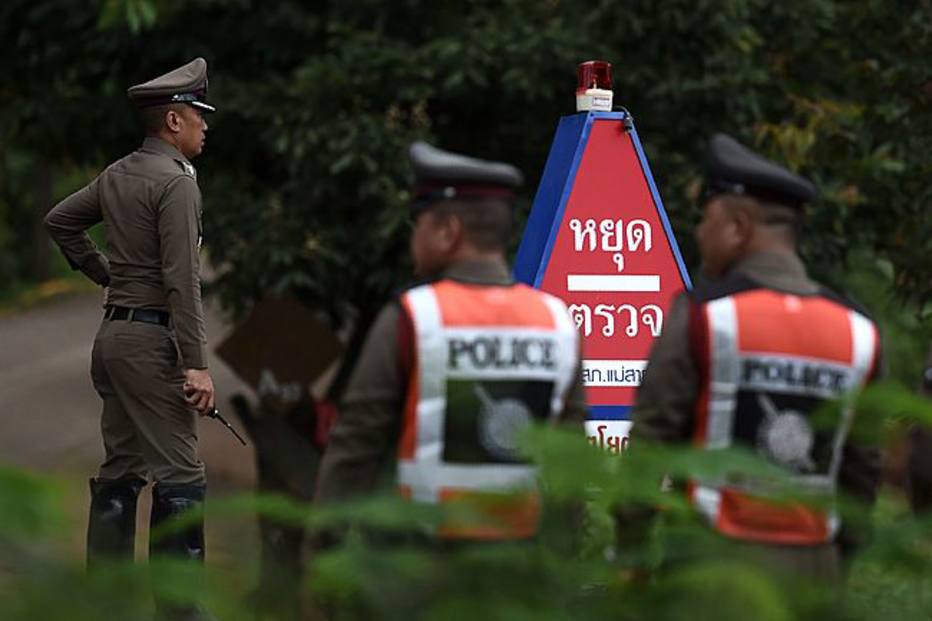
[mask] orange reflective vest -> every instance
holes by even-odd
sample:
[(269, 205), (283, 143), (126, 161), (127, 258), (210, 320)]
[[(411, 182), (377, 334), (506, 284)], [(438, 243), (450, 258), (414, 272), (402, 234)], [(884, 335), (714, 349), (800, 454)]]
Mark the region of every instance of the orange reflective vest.
[(433, 504), (455, 502), (468, 510), (448, 513), (437, 534), (443, 538), (482, 539), (519, 539), (536, 535), (540, 510), (535, 469), (522, 461), (518, 453), (521, 432), (530, 422), (554, 420), (561, 412), (578, 364), (578, 337), (565, 306), (559, 299), (523, 285), (499, 286), (464, 284), (447, 279), (408, 290), (400, 300), (413, 328), (413, 354), (403, 422), (398, 449), (398, 483), (402, 494), (415, 501)]
[[(722, 534), (739, 539), (786, 545), (816, 545), (832, 541), (840, 524), (832, 507), (844, 447), (854, 413), (849, 398), (860, 390), (876, 369), (880, 349), (877, 329), (871, 320), (828, 292), (805, 297), (762, 288), (748, 281), (736, 281), (717, 294), (696, 300), (691, 308), (690, 337), (701, 379), (694, 434), (695, 444), (713, 450), (735, 445), (749, 447), (790, 473), (797, 487), (813, 494), (815, 502), (777, 502), (763, 481), (753, 481), (739, 472), (718, 481), (696, 481), (690, 487), (691, 500), (702, 515)], [(813, 426), (810, 416), (826, 402), (841, 400), (841, 411), (833, 427)]]

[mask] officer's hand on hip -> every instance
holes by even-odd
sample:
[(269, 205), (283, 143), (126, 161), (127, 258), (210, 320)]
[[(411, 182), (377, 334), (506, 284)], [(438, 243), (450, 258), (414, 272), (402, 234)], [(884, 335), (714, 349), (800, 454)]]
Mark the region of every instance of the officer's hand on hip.
[(184, 392), (187, 402), (198, 411), (201, 416), (208, 415), (213, 409), (215, 404), (214, 385), (207, 369), (186, 369), (185, 374), (186, 380), (184, 386)]

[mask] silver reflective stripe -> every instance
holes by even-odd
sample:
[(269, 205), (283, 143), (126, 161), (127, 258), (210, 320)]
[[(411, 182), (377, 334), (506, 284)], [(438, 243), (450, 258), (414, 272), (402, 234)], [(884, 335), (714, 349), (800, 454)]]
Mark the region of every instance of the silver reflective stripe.
[(398, 469), (399, 483), (410, 487), (413, 499), (423, 502), (434, 503), (438, 502), (440, 489), (474, 490), (479, 491), (518, 491), (536, 489), (536, 469), (530, 466), (505, 464), (470, 464), (466, 465), (436, 464), (408, 461), (400, 461)]
[[(706, 448), (720, 448), (730, 445), (736, 406), (737, 389), (740, 381), (740, 357), (737, 350), (738, 341), (737, 337), (738, 327), (734, 301), (729, 296), (707, 304), (706, 311), (710, 328), (710, 343), (711, 357), (708, 431), (706, 441)], [(846, 368), (848, 394), (819, 394), (823, 398), (842, 398), (842, 417), (833, 439), (832, 459), (828, 475), (807, 475), (794, 478), (797, 483), (814, 492), (832, 493), (835, 489), (845, 441), (853, 419), (853, 399), (866, 381), (874, 361), (878, 345), (875, 326), (864, 316), (852, 311), (848, 315), (851, 330), (852, 354), (850, 365), (840, 365), (820, 360), (821, 365)], [(714, 526), (717, 522), (721, 505), (721, 493), (706, 482), (706, 486), (698, 486), (694, 492), (694, 504), (703, 516)], [(840, 524), (837, 513), (834, 508), (826, 510), (825, 520), (829, 539), (836, 537)], [(744, 353), (745, 357), (757, 359), (770, 358), (792, 360), (800, 357)], [(755, 491), (744, 488), (743, 492), (753, 495)], [(754, 389), (753, 384), (744, 388)], [(795, 392), (788, 387), (786, 392)]]
[(851, 333), (852, 345), (852, 354), (851, 367), (854, 375), (849, 394), (840, 396), (842, 403), (841, 420), (833, 442), (832, 461), (830, 465), (829, 475), (833, 483), (837, 482), (843, 456), (843, 449), (855, 414), (853, 401), (866, 382), (874, 361), (877, 349), (876, 332), (873, 323), (861, 314), (850, 310), (848, 314)]
[[(829, 470), (828, 478), (833, 492), (837, 490), (837, 481), (843, 457), (843, 449), (855, 415), (854, 400), (865, 384), (874, 362), (878, 345), (876, 331), (872, 322), (861, 314), (850, 310), (848, 316), (850, 325), (852, 344), (851, 372), (853, 377), (849, 386), (850, 393), (838, 396), (842, 399), (842, 411), (838, 429), (833, 440), (832, 459)], [(826, 519), (829, 538), (834, 540), (840, 528), (840, 518), (834, 507), (827, 511)]]
[(861, 388), (867, 380), (875, 359), (877, 348), (875, 327), (871, 321), (857, 312), (849, 311), (849, 318), (853, 341), (853, 348), (852, 365), (859, 375), (859, 380), (855, 388)]
[(798, 486), (803, 491), (815, 493), (824, 493), (834, 491), (835, 483), (830, 474), (809, 474), (807, 475), (800, 475), (793, 477), (793, 483)]
[(559, 346), (556, 358), (558, 367), (555, 382), (551, 408), (551, 419), (557, 419), (562, 412), (568, 392), (575, 378), (579, 362), (579, 334), (570, 317), (569, 312), (565, 304), (557, 298), (548, 294), (544, 294), (544, 300), (553, 317), (556, 331), (556, 336)]
[(706, 310), (710, 332), (709, 341), (711, 358), (709, 394), (708, 399), (708, 420), (706, 438), (706, 448), (715, 449), (729, 447), (732, 442), (732, 434), (740, 372), (740, 361), (737, 349), (737, 335), (738, 329), (735, 304), (733, 297), (726, 297), (707, 303)]
[[(405, 302), (410, 312), (414, 328), (419, 389), (416, 417), (415, 457), (410, 460), (398, 460), (398, 483), (410, 489), (412, 499), (425, 502), (437, 503), (441, 489), (487, 490), (536, 489), (535, 468), (526, 465), (504, 464), (450, 464), (442, 462), (444, 443), (444, 419), (447, 403), (447, 379), (452, 378), (481, 381), (515, 379), (553, 381), (554, 385), (553, 409), (562, 407), (564, 397), (574, 377), (578, 361), (578, 334), (565, 306), (555, 298), (546, 295), (544, 299), (554, 319), (555, 329), (444, 326), (436, 290), (429, 284), (411, 290), (405, 294)], [(498, 337), (503, 342), (524, 336), (545, 339), (555, 343), (556, 369), (524, 369), (519, 372), (506, 368), (479, 368), (465, 360), (459, 362), (461, 369), (449, 369), (449, 340), (454, 337)]]
[(416, 459), (420, 461), (439, 463), (443, 452), (444, 416), (446, 400), (446, 379), (444, 371), (446, 366), (446, 343), (438, 301), (432, 286), (426, 285), (411, 290), (406, 295), (408, 305), (412, 313), (412, 322), (414, 327), (419, 387), (417, 414)]
[(693, 501), (700, 514), (713, 526), (717, 523), (721, 500), (721, 494), (719, 490), (714, 488), (702, 486), (697, 486), (693, 492)]

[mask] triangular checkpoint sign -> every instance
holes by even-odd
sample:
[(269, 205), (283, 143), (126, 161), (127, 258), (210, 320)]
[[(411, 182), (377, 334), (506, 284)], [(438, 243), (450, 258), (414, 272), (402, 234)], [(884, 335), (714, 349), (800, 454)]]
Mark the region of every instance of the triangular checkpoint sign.
[(516, 259), (515, 278), (565, 300), (583, 339), (583, 372), (590, 409), (587, 432), (590, 442), (617, 453), (625, 446), (634, 397), (641, 380), (651, 346), (662, 330), (664, 317), (677, 293), (692, 286), (630, 115), (625, 112), (585, 112), (561, 118)]

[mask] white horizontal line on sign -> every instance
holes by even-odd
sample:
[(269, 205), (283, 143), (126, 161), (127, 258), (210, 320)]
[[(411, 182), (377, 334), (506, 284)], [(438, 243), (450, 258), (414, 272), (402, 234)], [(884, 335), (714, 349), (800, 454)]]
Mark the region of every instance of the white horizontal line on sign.
[(583, 361), (583, 375), (584, 385), (592, 387), (636, 387), (640, 385), (647, 365), (647, 360), (597, 360), (589, 359)]
[(660, 292), (660, 275), (567, 275), (567, 291), (576, 292)]

